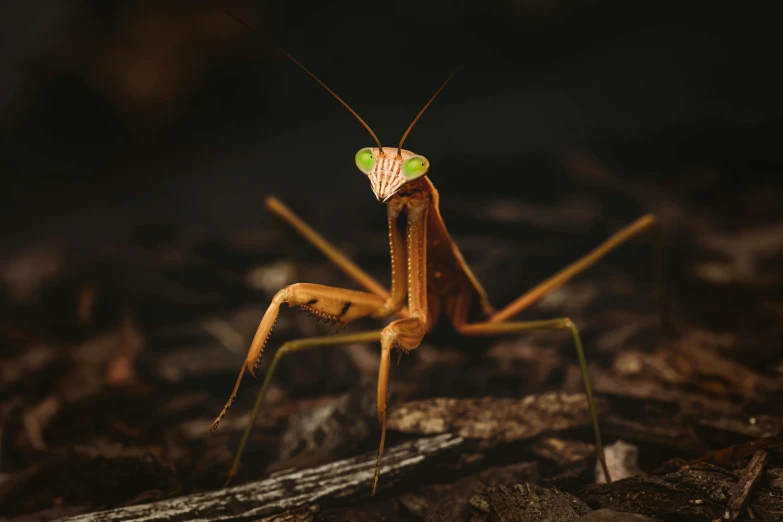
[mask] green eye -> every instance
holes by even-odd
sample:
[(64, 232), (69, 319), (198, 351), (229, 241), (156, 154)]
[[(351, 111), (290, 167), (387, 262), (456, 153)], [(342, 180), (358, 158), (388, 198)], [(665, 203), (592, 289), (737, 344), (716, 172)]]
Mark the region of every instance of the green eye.
[(421, 176), (427, 172), (429, 165), (428, 161), (424, 157), (418, 156), (414, 156), (405, 161), (402, 166), (401, 171), (402, 176), (407, 180), (412, 180)]
[(373, 170), (375, 166), (376, 162), (376, 156), (373, 151), (373, 149), (368, 147), (358, 151), (355, 157), (355, 161), (356, 165), (362, 172), (366, 174), (370, 174)]

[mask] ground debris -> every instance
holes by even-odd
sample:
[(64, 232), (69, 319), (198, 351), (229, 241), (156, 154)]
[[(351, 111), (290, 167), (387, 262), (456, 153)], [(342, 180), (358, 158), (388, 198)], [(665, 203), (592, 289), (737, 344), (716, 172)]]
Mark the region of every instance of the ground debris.
[[(104, 505), (121, 505), (127, 502), (147, 501), (173, 493), (177, 487), (173, 471), (154, 456), (157, 448), (124, 448), (113, 445), (107, 446), (92, 445), (84, 448), (76, 447), (67, 452), (51, 452), (45, 461), (33, 464), (0, 486), (0, 513), (13, 516), (27, 512), (29, 506), (81, 505), (99, 497)], [(50, 484), (52, 476), (61, 478), (56, 483)]]
[(770, 437), (759, 439), (712, 451), (686, 462), (681, 459), (673, 459), (665, 463), (653, 472), (657, 474), (663, 474), (678, 471), (688, 466), (692, 466), (698, 463), (703, 462), (719, 465), (725, 467), (732, 465), (737, 461), (752, 456), (758, 451), (774, 449), (783, 446), (783, 439), (776, 437)]
[(488, 468), (450, 483), (433, 484), (427, 485), (414, 492), (404, 493), (398, 498), (399, 511), (415, 519), (430, 522), (451, 522), (457, 520), (467, 520), (470, 515), (470, 507), (468, 500), (475, 490), (483, 487), (527, 482), (536, 483), (539, 479), (539, 471), (536, 462), (523, 462), (521, 463)]
[[(608, 484), (588, 486), (579, 494), (580, 498), (592, 506), (598, 506), (616, 510), (644, 514), (665, 520), (675, 520), (710, 521), (722, 518), (740, 479), (736, 474), (713, 465), (701, 463), (687, 469), (662, 476), (651, 475), (631, 477)], [(748, 505), (758, 518), (774, 520), (783, 516), (783, 491), (760, 490), (750, 494)]]
[(274, 515), (260, 519), (256, 522), (322, 522), (324, 519), (320, 507), (316, 504), (280, 514)]
[[(533, 438), (543, 433), (569, 429), (591, 424), (584, 394), (554, 393), (531, 395), (520, 399), (487, 397), (479, 398), (439, 398), (410, 401), (391, 408), (388, 420), (388, 428), (406, 433), (427, 434), (454, 432), (465, 438), (486, 441), (483, 448), (495, 444)], [(599, 414), (607, 410), (605, 402), (597, 400), (596, 407)]]
[(583, 462), (595, 456), (595, 445), (578, 441), (573, 441), (550, 437), (539, 439), (534, 443), (531, 448), (534, 453), (538, 456), (554, 463), (561, 467), (566, 467), (573, 464)]
[(297, 412), (290, 416), (286, 430), (283, 435), (278, 449), (280, 458), (268, 471), (273, 471), (293, 466), (302, 467), (310, 467), (328, 462), (354, 454), (359, 444), (378, 429), (375, 399), (376, 384), (370, 380), (363, 380), (349, 392), (324, 405)]
[(687, 328), (652, 354), (634, 350), (625, 350), (616, 355), (611, 372), (599, 370), (595, 378), (595, 387), (598, 392), (649, 401), (664, 402), (678, 405), (682, 413), (711, 411), (719, 414), (727, 411), (735, 414), (742, 411), (734, 399), (738, 397), (746, 401), (779, 402), (783, 394), (783, 379), (765, 375), (730, 358), (715, 347), (728, 351), (736, 341), (727, 341), (709, 332), (694, 328)]
[(487, 487), (473, 495), (470, 499), (470, 506), (479, 513), (489, 515), (485, 520), (491, 522), (572, 522), (589, 513), (591, 509), (579, 499), (570, 494), (553, 489), (525, 483), (511, 486), (499, 486)]
[[(125, 215), (122, 207), (98, 199), (82, 229), (53, 242), (29, 229), (11, 235), (30, 244), (0, 259), (0, 517), (39, 522), (71, 516), (87, 521), (143, 513), (153, 519), (243, 519), (271, 522), (492, 522), (534, 492), (539, 509), (559, 509), (555, 498), (578, 498), (596, 512), (569, 511), (562, 519), (678, 522), (721, 519), (731, 506), (731, 517), (775, 520), (783, 493), (780, 442), (783, 414), (781, 250), (765, 240), (737, 255), (729, 247), (744, 237), (773, 237), (781, 220), (783, 186), (776, 176), (760, 187), (726, 185), (714, 165), (681, 172), (659, 172), (643, 156), (634, 175), (574, 176), (519, 156), (507, 161), (464, 159), (451, 165), (469, 174), (479, 168), (489, 183), (443, 185), (460, 177), (439, 177), (444, 215), (465, 258), (495, 305), (502, 305), (574, 261), (644, 212), (656, 213), (664, 239), (664, 277), (674, 328), (662, 334), (654, 298), (653, 243), (646, 234), (606, 257), (526, 310), (529, 320), (568, 316), (579, 326), (600, 411), (599, 427), (608, 451), (621, 440), (638, 449), (636, 462), (612, 484), (596, 484), (596, 450), (573, 341), (567, 332), (541, 331), (487, 338), (464, 337), (438, 328), (396, 366), (390, 379), (389, 429), (378, 497), (369, 497), (380, 431), (375, 410), (379, 350), (377, 342), (302, 352), (282, 360), (247, 443), (234, 489), (221, 490), (261, 383), (246, 376), (231, 412), (212, 436), (206, 432), (227, 398), (259, 323), (276, 291), (298, 280), (357, 290), (357, 285), (286, 228), (282, 235), (254, 206), (271, 189), (263, 175), (248, 200), (250, 220), (233, 221), (240, 207), (221, 207), (237, 189), (220, 174), (221, 191), (203, 194), (216, 205), (187, 207), (187, 223), (138, 223), (158, 212)], [(314, 206), (298, 176), (277, 176), (285, 201), (377, 280), (388, 283), (389, 258), (386, 221), (355, 219), (378, 204), (351, 200), (352, 190), (323, 194), (337, 213)], [(327, 334), (324, 326), (284, 305), (259, 369), (262, 378), (274, 353), (286, 340)], [(133, 195), (157, 206), (193, 184), (140, 184)], [(508, 194), (503, 172), (519, 172), (520, 163), (542, 173), (521, 197)], [(347, 328), (380, 328), (381, 322), (366, 317)], [(720, 267), (725, 277), (706, 277), (705, 267)], [(728, 238), (720, 249), (704, 244), (714, 237)], [(747, 463), (760, 451), (769, 454), (765, 462)], [(484, 511), (471, 507), (470, 498), (483, 499)], [(213, 211), (227, 218), (213, 229), (213, 222)], [(51, 230), (60, 238), (64, 222)]]
[(656, 522), (659, 520), (646, 515), (615, 511), (607, 509), (599, 509), (588, 514), (578, 519), (576, 522)]
[(552, 437), (546, 437), (535, 441), (529, 448), (532, 453), (539, 458), (538, 462), (541, 469), (541, 485), (552, 487), (563, 490), (570, 490), (593, 481), (595, 476), (593, 468), (597, 462), (596, 448), (594, 444), (580, 441), (568, 440)]
[(768, 458), (768, 453), (765, 451), (760, 451), (754, 454), (750, 462), (743, 472), (731, 498), (728, 506), (723, 516), (723, 520), (736, 521), (740, 515), (744, 507), (753, 488), (759, 480)]

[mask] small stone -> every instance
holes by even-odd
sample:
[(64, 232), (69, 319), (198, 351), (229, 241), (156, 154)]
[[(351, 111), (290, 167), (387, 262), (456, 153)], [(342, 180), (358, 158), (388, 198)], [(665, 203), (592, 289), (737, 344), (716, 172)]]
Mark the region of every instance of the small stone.
[[(605, 454), (610, 474), (613, 481), (616, 481), (643, 473), (638, 466), (638, 447), (620, 440), (613, 444), (605, 447)], [(596, 461), (596, 483), (606, 483), (606, 479), (600, 461)]]

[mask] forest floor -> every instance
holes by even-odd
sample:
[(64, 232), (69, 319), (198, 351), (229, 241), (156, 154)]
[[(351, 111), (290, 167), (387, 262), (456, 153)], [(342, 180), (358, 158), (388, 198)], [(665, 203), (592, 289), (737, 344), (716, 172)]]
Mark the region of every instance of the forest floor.
[[(359, 344), (300, 353), (283, 358), (231, 488), (222, 487), (261, 382), (246, 377), (235, 404), (214, 434), (206, 431), (229, 395), (255, 329), (274, 291), (296, 280), (354, 287), (309, 246), (283, 227), (241, 228), (217, 237), (166, 225), (143, 224), (112, 242), (79, 246), (43, 241), (2, 261), (3, 294), (0, 327), (0, 516), (21, 520), (127, 520), (424, 521), (775, 520), (783, 517), (783, 462), (780, 433), (783, 417), (783, 219), (781, 182), (745, 183), (703, 169), (663, 176), (620, 176), (607, 172), (594, 157), (576, 155), (565, 160), (563, 171), (522, 200), (495, 193), (450, 190), (442, 205), (443, 216), (496, 307), (506, 303), (644, 213), (654, 211), (662, 221), (668, 321), (662, 324), (655, 292), (655, 252), (651, 236), (633, 240), (526, 312), (525, 318), (571, 317), (581, 330), (600, 411), (600, 424), (613, 476), (607, 485), (599, 471), (577, 358), (569, 334), (549, 331), (486, 340), (434, 334), (392, 368), (385, 461), (377, 497), (369, 496), (380, 432), (374, 407), (379, 347)], [(388, 281), (388, 254), (382, 218), (374, 229), (359, 221), (349, 234), (339, 212), (320, 211), (315, 227), (330, 239), (330, 230), (343, 230), (339, 245), (381, 281)], [(326, 326), (284, 307), (260, 369), (263, 376), (276, 349), (286, 340), (324, 334)], [(346, 332), (379, 327), (371, 320), (348, 325)]]

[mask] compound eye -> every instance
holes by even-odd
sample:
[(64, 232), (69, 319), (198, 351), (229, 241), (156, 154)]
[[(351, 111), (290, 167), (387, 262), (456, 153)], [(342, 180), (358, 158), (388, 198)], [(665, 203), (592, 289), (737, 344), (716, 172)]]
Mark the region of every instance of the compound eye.
[(368, 175), (373, 172), (375, 166), (377, 161), (377, 156), (371, 147), (367, 147), (362, 149), (355, 154), (355, 164), (364, 174)]
[(429, 163), (427, 159), (421, 156), (413, 156), (404, 162), (401, 168), (401, 174), (403, 178), (409, 181), (422, 176), (428, 171)]

